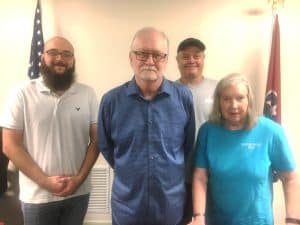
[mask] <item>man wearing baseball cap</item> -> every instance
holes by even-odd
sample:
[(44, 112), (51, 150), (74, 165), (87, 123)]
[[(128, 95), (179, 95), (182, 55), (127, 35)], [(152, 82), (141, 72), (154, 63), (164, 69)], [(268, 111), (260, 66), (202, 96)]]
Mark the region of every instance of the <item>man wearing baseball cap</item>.
[[(176, 58), (178, 66), (180, 73), (180, 78), (178, 82), (186, 86), (191, 90), (193, 97), (195, 115), (196, 127), (196, 133), (195, 137), (197, 137), (198, 130), (201, 125), (207, 120), (212, 107), (214, 90), (218, 81), (204, 77), (203, 72), (205, 56), (205, 51), (206, 47), (203, 42), (198, 39), (194, 38), (187, 38), (178, 45)], [(192, 178), (194, 151), (191, 151), (189, 155), (186, 165), (186, 194), (187, 192), (184, 215), (183, 219), (182, 224), (186, 224), (191, 221), (193, 213), (192, 196)]]

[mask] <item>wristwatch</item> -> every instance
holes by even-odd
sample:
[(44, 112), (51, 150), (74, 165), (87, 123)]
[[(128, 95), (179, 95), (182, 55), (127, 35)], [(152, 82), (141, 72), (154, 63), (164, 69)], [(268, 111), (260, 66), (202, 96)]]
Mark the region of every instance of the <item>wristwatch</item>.
[(287, 217), (285, 220), (286, 223), (299, 224), (300, 224), (300, 219)]
[(203, 213), (194, 213), (192, 217), (195, 218), (201, 216), (205, 216), (205, 214)]

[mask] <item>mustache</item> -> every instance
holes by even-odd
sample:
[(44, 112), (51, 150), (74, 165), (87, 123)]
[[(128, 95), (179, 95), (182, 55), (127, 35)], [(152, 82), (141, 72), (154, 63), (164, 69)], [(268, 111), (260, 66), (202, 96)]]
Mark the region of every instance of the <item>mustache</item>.
[(197, 64), (195, 63), (186, 63), (185, 66), (197, 66)]
[(146, 70), (157, 71), (157, 69), (153, 66), (145, 66), (141, 67), (142, 70)]
[(62, 66), (67, 67), (67, 64), (62, 61), (60, 61), (52, 63), (53, 66)]

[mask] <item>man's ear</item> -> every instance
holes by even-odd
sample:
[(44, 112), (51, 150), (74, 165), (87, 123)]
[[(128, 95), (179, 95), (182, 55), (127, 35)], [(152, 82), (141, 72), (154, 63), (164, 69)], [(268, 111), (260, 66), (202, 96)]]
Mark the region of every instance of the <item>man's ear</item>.
[(128, 54), (130, 62), (131, 66), (132, 64), (132, 62), (133, 58), (132, 60), (133, 55), (132, 52), (129, 52), (129, 56)]

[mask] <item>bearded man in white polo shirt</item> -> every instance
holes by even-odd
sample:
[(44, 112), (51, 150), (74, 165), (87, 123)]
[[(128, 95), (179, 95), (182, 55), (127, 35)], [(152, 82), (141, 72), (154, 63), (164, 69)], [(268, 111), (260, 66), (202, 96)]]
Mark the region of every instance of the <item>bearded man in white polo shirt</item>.
[(58, 224), (69, 225), (82, 225), (89, 201), (89, 182), (87, 178), (90, 170), (98, 157), (99, 152), (96, 147), (96, 129), (98, 105), (96, 96), (92, 88), (74, 81), (75, 60), (73, 45), (63, 37), (54, 37), (45, 43), (44, 51), (42, 55), (41, 78), (31, 80), (21, 87), (17, 91), (9, 101), (8, 107), (2, 118), (4, 152), (8, 157), (20, 170), (20, 196), (25, 225), (54, 225)]

